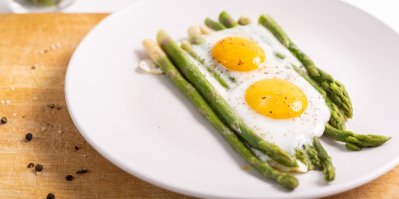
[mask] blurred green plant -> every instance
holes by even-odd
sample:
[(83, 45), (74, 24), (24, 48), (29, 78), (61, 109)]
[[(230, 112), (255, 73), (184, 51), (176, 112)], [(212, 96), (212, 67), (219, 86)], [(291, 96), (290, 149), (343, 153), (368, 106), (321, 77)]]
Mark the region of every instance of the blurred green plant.
[(32, 4), (36, 4), (48, 6), (53, 6), (59, 3), (61, 1), (59, 0), (25, 0), (28, 2)]

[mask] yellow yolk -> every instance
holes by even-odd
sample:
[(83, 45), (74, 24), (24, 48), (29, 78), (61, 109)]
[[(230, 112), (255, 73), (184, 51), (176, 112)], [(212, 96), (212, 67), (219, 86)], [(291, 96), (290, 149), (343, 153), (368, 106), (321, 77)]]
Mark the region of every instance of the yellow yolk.
[(265, 116), (275, 119), (288, 119), (297, 117), (303, 113), (307, 106), (307, 99), (305, 95), (302, 90), (295, 85), (287, 81), (280, 79), (265, 79), (254, 83), (246, 90), (246, 94), (245, 98), (249, 106), (257, 112)]
[(258, 68), (259, 64), (265, 61), (265, 54), (256, 42), (242, 37), (231, 36), (223, 39), (217, 42), (213, 48), (211, 53), (213, 58), (219, 63), (228, 69), (234, 71), (250, 71)]

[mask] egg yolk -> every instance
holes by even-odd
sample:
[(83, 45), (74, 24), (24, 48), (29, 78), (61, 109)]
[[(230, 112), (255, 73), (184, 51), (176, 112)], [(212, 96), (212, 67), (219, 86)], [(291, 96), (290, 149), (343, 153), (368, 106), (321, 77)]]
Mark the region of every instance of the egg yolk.
[(287, 119), (294, 118), (299, 116), (303, 113), (307, 106), (307, 99), (304, 93), (295, 85), (287, 81), (280, 79), (265, 79), (254, 83), (246, 90), (246, 94), (245, 96), (247, 104), (258, 113), (271, 118), (276, 119)]
[(265, 62), (265, 54), (261, 47), (255, 42), (251, 40), (240, 37), (232, 36), (223, 39), (217, 42), (213, 48), (211, 53), (214, 60), (215, 60), (222, 65), (228, 69), (234, 71), (239, 71), (241, 72), (254, 70), (258, 68), (259, 64)]

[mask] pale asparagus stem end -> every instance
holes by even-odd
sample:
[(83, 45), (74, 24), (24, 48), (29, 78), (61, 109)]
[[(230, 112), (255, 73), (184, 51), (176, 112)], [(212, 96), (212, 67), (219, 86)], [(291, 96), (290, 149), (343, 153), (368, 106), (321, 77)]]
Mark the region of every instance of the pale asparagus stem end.
[(149, 39), (145, 39), (144, 41), (143, 39), (143, 45), (145, 48), (147, 52), (151, 59), (155, 61), (160, 59), (161, 57), (165, 57), (166, 55), (158, 46), (158, 44), (154, 41)]
[(204, 40), (201, 30), (199, 26), (193, 26), (191, 27), (187, 30), (188, 36), (189, 41), (194, 44), (200, 44), (204, 42)]
[(209, 34), (213, 32), (213, 30), (206, 26), (202, 25), (203, 26), (200, 26), (201, 33), (205, 35)]
[(251, 23), (251, 19), (250, 18), (245, 16), (241, 16), (238, 21), (239, 26), (240, 25), (244, 25), (243, 26), (247, 25)]
[(156, 37), (158, 44), (162, 44), (169, 36), (165, 30), (159, 30), (156, 36)]

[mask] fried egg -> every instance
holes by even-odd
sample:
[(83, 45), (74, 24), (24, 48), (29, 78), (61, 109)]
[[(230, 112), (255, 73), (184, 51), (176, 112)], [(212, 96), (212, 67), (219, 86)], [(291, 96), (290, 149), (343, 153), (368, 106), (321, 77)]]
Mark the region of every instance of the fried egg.
[[(240, 26), (211, 33), (204, 36), (205, 43), (193, 46), (193, 50), (203, 61), (203, 65), (199, 64), (200, 70), (233, 109), (238, 116), (258, 135), (269, 142), (274, 143), (289, 153), (294, 154), (296, 148), (306, 144), (311, 144), (314, 136), (320, 137), (323, 133), (324, 128), (330, 117), (330, 112), (322, 95), (294, 70), (294, 66), (301, 67), (300, 62), (265, 28), (257, 24), (252, 24), (245, 26)], [(225, 88), (218, 83), (206, 67), (208, 67), (228, 84), (229, 88)]]

